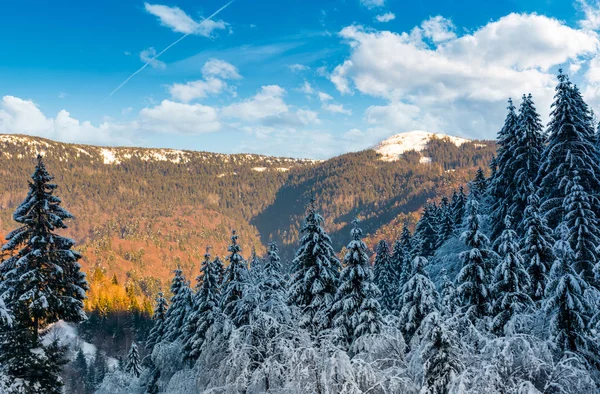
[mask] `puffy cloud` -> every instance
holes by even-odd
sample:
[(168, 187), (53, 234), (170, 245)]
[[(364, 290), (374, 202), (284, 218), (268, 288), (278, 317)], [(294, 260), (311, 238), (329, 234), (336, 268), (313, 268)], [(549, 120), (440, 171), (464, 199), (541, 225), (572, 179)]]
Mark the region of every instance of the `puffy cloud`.
[(223, 108), (223, 115), (244, 120), (253, 121), (275, 116), (288, 112), (289, 108), (282, 98), (285, 93), (284, 89), (277, 85), (262, 86), (260, 91), (253, 97), (242, 102), (236, 103)]
[(188, 82), (184, 84), (177, 83), (172, 85), (168, 88), (170, 94), (173, 99), (187, 103), (194, 100), (208, 97), (210, 95), (217, 95), (227, 90), (235, 91), (224, 81), (230, 79), (239, 79), (241, 78), (236, 67), (225, 61), (217, 59), (210, 59), (204, 65), (202, 69), (202, 73), (205, 79)]
[(296, 111), (296, 115), (297, 115), (302, 124), (306, 125), (313, 124), (320, 124), (321, 122), (318, 117), (318, 113), (316, 111), (301, 109), (300, 109)]
[(375, 16), (375, 20), (379, 22), (384, 23), (394, 20), (396, 18), (395, 14), (391, 12), (389, 12)]
[(308, 70), (309, 68), (308, 66), (300, 64), (292, 64), (288, 66), (289, 69), (294, 72), (299, 72)]
[(379, 7), (383, 7), (385, 4), (385, 0), (360, 0), (360, 3), (364, 6), (370, 9)]
[(436, 16), (422, 22), (421, 27), (423, 31), (424, 36), (431, 39), (435, 43), (447, 41), (456, 38), (456, 34), (454, 32), (455, 27), (451, 21), (441, 16)]
[(299, 91), (306, 94), (311, 95), (314, 93), (314, 89), (313, 88), (309, 82), (305, 81), (303, 85), (298, 89)]
[(364, 94), (388, 100), (389, 104), (370, 107), (366, 114), (368, 121), (397, 132), (416, 128), (479, 137), (491, 137), (501, 125), (507, 97), (520, 98), (522, 93), (532, 93), (541, 112), (550, 105), (556, 80), (554, 72), (556, 66), (567, 63), (576, 64), (575, 68), (599, 53), (599, 39), (595, 32), (570, 27), (555, 19), (534, 14), (510, 14), (480, 28), (472, 33), (456, 36), (451, 22), (441, 17), (431, 18), (409, 32), (399, 33), (369, 30), (357, 25), (344, 28), (339, 34), (350, 46), (350, 56), (336, 67), (329, 79), (342, 94), (351, 94), (355, 89)]
[(198, 134), (214, 132), (221, 129), (221, 124), (219, 120), (218, 113), (215, 108), (198, 104), (187, 104), (179, 103), (168, 100), (163, 100), (160, 104), (154, 107), (141, 109), (139, 116), (140, 127), (145, 130), (162, 133), (194, 134)]
[(579, 22), (580, 26), (585, 29), (592, 30), (596, 30), (600, 29), (600, 2), (596, 0), (593, 5), (584, 0), (577, 0), (577, 2), (581, 7), (585, 15), (585, 18)]
[(205, 78), (214, 77), (225, 79), (240, 79), (242, 78), (239, 73), (237, 68), (233, 65), (223, 60), (217, 59), (209, 59), (204, 65), (202, 69), (202, 73)]
[(144, 63), (148, 63), (151, 67), (159, 69), (163, 69), (166, 68), (166, 64), (158, 59), (153, 59), (157, 56), (157, 51), (152, 47), (149, 48), (144, 50), (140, 52), (140, 60)]
[(341, 104), (323, 104), (322, 108), (327, 111), (335, 113), (339, 113), (349, 115), (353, 114), (352, 113), (352, 111), (347, 109)]
[(222, 30), (226, 28), (227, 24), (221, 20), (216, 21), (212, 20), (203, 20), (199, 22), (195, 21), (181, 9), (177, 7), (171, 7), (163, 5), (145, 3), (145, 10), (149, 13), (157, 17), (162, 25), (169, 28), (175, 32), (187, 34), (194, 34), (207, 37), (210, 37), (215, 30)]
[(12, 96), (4, 96), (0, 104), (0, 133), (34, 135), (57, 140), (79, 143), (114, 144), (131, 144), (132, 133), (130, 132), (135, 125), (105, 122), (96, 127), (87, 121), (83, 122), (71, 117), (66, 110), (59, 111), (55, 118), (46, 117), (35, 103), (30, 100), (25, 100)]
[(322, 92), (318, 92), (318, 96), (320, 101), (323, 102), (333, 100), (333, 97), (330, 95), (326, 93)]

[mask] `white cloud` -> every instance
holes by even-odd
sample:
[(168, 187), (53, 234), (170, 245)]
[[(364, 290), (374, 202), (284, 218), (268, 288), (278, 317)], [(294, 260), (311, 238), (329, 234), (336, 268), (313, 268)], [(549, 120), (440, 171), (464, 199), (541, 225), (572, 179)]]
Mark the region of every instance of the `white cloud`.
[(385, 2), (385, 0), (360, 0), (360, 3), (364, 6), (370, 9), (384, 6)]
[(205, 78), (214, 77), (225, 79), (240, 79), (242, 78), (239, 73), (237, 68), (233, 65), (223, 60), (217, 59), (209, 59), (204, 65), (202, 69), (202, 73)]
[(305, 81), (303, 85), (298, 89), (299, 91), (309, 95), (312, 95), (314, 92), (314, 90), (309, 82)]
[(577, 0), (577, 2), (581, 7), (585, 15), (585, 19), (579, 21), (580, 26), (585, 29), (592, 30), (596, 30), (600, 29), (600, 2), (596, 0), (593, 5), (584, 0)]
[(318, 92), (318, 96), (320, 101), (323, 102), (333, 100), (333, 97), (330, 95), (326, 93), (322, 92)]
[(321, 122), (318, 118), (318, 114), (316, 111), (301, 109), (300, 109), (296, 111), (296, 114), (300, 120), (304, 125), (315, 124), (320, 124)]
[(194, 134), (199, 134), (219, 131), (221, 128), (217, 110), (211, 107), (198, 104), (187, 104), (179, 103), (167, 100), (163, 100), (160, 105), (150, 108), (145, 108), (140, 111), (140, 127), (145, 130), (161, 133)]
[(144, 50), (140, 52), (140, 60), (144, 63), (149, 63), (151, 67), (159, 69), (163, 69), (166, 68), (166, 64), (158, 59), (153, 59), (157, 56), (157, 51), (152, 47), (149, 48)]
[(242, 79), (236, 67), (225, 61), (217, 59), (211, 59), (206, 62), (202, 68), (202, 73), (205, 79), (201, 80), (191, 81), (184, 84), (178, 83), (171, 85), (168, 89), (170, 94), (173, 99), (187, 103), (194, 100), (208, 97), (210, 95), (217, 95), (225, 91), (229, 91), (235, 94), (235, 89), (227, 84), (224, 80), (233, 79)]
[(127, 107), (123, 109), (122, 109), (121, 113), (122, 115), (126, 115), (132, 112), (133, 108), (131, 107)]
[(393, 20), (396, 18), (395, 14), (391, 12), (386, 12), (388, 13), (378, 15), (375, 17), (376, 21), (383, 23), (385, 23)]
[(212, 78), (205, 80), (199, 80), (190, 82), (183, 84), (174, 84), (169, 87), (170, 96), (179, 101), (188, 102), (200, 98), (205, 98), (209, 95), (216, 95), (221, 93), (227, 88), (227, 84), (223, 80), (216, 78)]
[(285, 93), (284, 89), (277, 85), (262, 86), (260, 91), (253, 97), (242, 102), (233, 104), (222, 109), (225, 116), (246, 120), (253, 121), (279, 115), (288, 112), (289, 108), (282, 98)]
[(309, 68), (308, 66), (300, 64), (292, 64), (288, 66), (289, 69), (294, 72), (299, 72), (308, 70)]
[(423, 31), (425, 37), (430, 38), (434, 43), (438, 43), (450, 40), (456, 38), (456, 34), (454, 33), (455, 27), (452, 22), (452, 21), (441, 16), (436, 16), (422, 22), (421, 27)]
[(212, 20), (204, 20), (197, 22), (179, 8), (156, 4), (154, 5), (145, 3), (145, 10), (149, 13), (157, 17), (162, 25), (169, 28), (175, 32), (187, 34), (194, 34), (207, 37), (210, 37), (215, 30), (221, 30), (226, 29), (227, 24), (221, 20), (216, 21)]
[(4, 96), (0, 104), (0, 133), (10, 134), (15, 133), (39, 136), (56, 140), (78, 143), (117, 144), (129, 144), (131, 140), (131, 125), (105, 122), (96, 127), (87, 121), (82, 122), (70, 116), (69, 112), (62, 110), (58, 112), (55, 118), (46, 117), (33, 101), (21, 99), (13, 96)]
[[(557, 66), (567, 64), (579, 65), (598, 55), (600, 42), (595, 32), (570, 27), (555, 19), (535, 14), (510, 14), (471, 32), (457, 37), (453, 25), (442, 17), (430, 18), (412, 31), (402, 33), (368, 30), (360, 26), (348, 26), (339, 33), (350, 46), (351, 55), (336, 67), (329, 79), (342, 94), (351, 94), (355, 89), (364, 94), (385, 99), (389, 104), (370, 107), (365, 114), (369, 122), (396, 132), (420, 129), (488, 138), (494, 135), (502, 123), (506, 99), (511, 96), (517, 100), (524, 93), (531, 92), (541, 113), (546, 116), (551, 103), (556, 82), (555, 71)], [(589, 79), (595, 78), (590, 71)]]
[(335, 113), (339, 113), (343, 114), (350, 115), (352, 114), (351, 110), (346, 109), (342, 104), (323, 104), (322, 108), (327, 111)]

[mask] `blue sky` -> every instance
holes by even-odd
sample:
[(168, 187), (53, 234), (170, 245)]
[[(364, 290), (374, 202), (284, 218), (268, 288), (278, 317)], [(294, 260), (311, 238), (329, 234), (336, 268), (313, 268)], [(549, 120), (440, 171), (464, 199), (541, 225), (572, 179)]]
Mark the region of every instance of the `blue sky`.
[[(547, 119), (558, 67), (563, 67), (580, 86), (593, 109), (600, 105), (600, 37), (600, 8), (597, 2), (545, 0), (479, 1), (321, 0), (235, 0), (210, 21), (202, 21), (227, 3), (221, 0), (127, 1), (108, 0), (95, 2), (55, 1), (8, 2), (0, 7), (0, 33), (4, 38), (0, 66), (0, 133), (24, 133), (70, 142), (110, 145), (126, 145), (323, 158), (367, 147), (391, 135), (417, 129), (475, 138), (492, 138), (501, 125), (509, 95), (518, 103), (521, 94), (532, 92), (540, 113)], [(149, 65), (108, 98), (112, 91), (149, 60)], [(190, 34), (157, 59), (152, 57), (185, 34)]]

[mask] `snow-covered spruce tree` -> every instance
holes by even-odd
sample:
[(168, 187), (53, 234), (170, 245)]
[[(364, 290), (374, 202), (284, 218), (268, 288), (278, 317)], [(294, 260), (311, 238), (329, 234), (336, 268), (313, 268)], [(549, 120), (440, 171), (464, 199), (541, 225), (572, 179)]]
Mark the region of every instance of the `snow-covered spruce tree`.
[(581, 274), (583, 279), (590, 284), (595, 284), (595, 278), (594, 271), (600, 261), (600, 231), (597, 212), (594, 207), (599, 207), (597, 197), (589, 194), (582, 185), (582, 177), (577, 170), (573, 170), (570, 177), (564, 179), (561, 183), (568, 191), (563, 203), (563, 209), (565, 213), (564, 221), (569, 229), (569, 240), (574, 252), (574, 267), (575, 271)]
[(515, 174), (515, 181), (516, 193), (507, 193), (513, 195), (512, 200), (512, 204), (509, 209), (509, 213), (513, 219), (514, 228), (520, 238), (524, 233), (523, 215), (528, 204), (528, 198), (531, 194), (530, 185), (535, 185), (541, 162), (545, 141), (545, 136), (539, 114), (537, 112), (531, 94), (527, 96), (523, 95), (522, 103), (519, 110), (518, 127), (519, 131), (518, 136), (518, 142), (515, 148), (513, 166), (516, 170)]
[(476, 199), (481, 206), (486, 203), (486, 199), (488, 194), (488, 181), (482, 168), (480, 166), (477, 171), (474, 179), (469, 183), (470, 197)]
[(256, 253), (255, 247), (254, 249), (253, 247), (249, 261), (250, 277), (252, 282), (256, 284), (262, 280), (263, 268), (263, 263)]
[(165, 330), (164, 322), (168, 306), (168, 303), (164, 296), (163, 292), (159, 292), (157, 296), (154, 311), (152, 318), (153, 322), (153, 325), (151, 329), (147, 340), (145, 345), (147, 350), (150, 355), (153, 349), (156, 344), (162, 341)]
[(142, 371), (141, 361), (137, 346), (135, 342), (132, 342), (130, 349), (127, 355), (127, 360), (125, 366), (125, 372), (129, 373), (137, 378), (139, 378)]
[(464, 186), (460, 185), (458, 193), (454, 194), (452, 200), (451, 205), (451, 209), (452, 209), (455, 227), (457, 229), (461, 229), (466, 210), (467, 197), (464, 191)]
[(202, 267), (201, 287), (195, 293), (196, 313), (195, 332), (189, 337), (186, 343), (186, 348), (188, 351), (186, 355), (188, 359), (193, 361), (197, 359), (201, 351), (206, 338), (207, 333), (217, 320), (221, 312), (219, 305), (220, 296), (219, 279), (220, 271), (219, 273), (218, 257), (211, 261), (208, 249), (205, 257), (205, 261)]
[(453, 236), (455, 232), (455, 225), (453, 212), (451, 206), (446, 197), (442, 198), (441, 211), (441, 215), (440, 220), (438, 226), (438, 241), (437, 248), (441, 247), (441, 245)]
[(549, 270), (554, 258), (552, 250), (553, 241), (552, 234), (552, 230), (548, 227), (545, 219), (541, 214), (539, 210), (539, 200), (535, 191), (532, 183), (530, 183), (529, 190), (528, 204), (525, 210), (523, 220), (523, 226), (524, 236), (522, 240), (522, 246), (521, 253), (530, 278), (530, 284), (528, 292), (531, 298), (537, 302), (541, 300), (544, 295)]
[(563, 351), (576, 351), (585, 349), (588, 345), (588, 323), (592, 308), (584, 294), (589, 285), (573, 268), (575, 256), (569, 242), (569, 229), (562, 223), (557, 230), (561, 238), (554, 245), (555, 260), (552, 266), (546, 291), (544, 308), (550, 319), (550, 328), (553, 342)]
[(443, 315), (447, 316), (451, 316), (455, 313), (457, 308), (456, 297), (456, 288), (453, 282), (448, 277), (445, 269), (440, 270), (440, 277), (442, 278), (441, 295), (441, 311)]
[(276, 243), (273, 242), (269, 244), (268, 253), (268, 257), (265, 261), (263, 270), (264, 272), (263, 279), (259, 284), (260, 293), (262, 297), (261, 304), (261, 309), (275, 317), (281, 322), (289, 322), (291, 318), (291, 312), (286, 305), (286, 279), (283, 273), (283, 268), (279, 254), (279, 251)]
[(424, 208), (423, 213), (416, 225), (413, 237), (414, 251), (414, 255), (420, 255), (424, 257), (429, 257), (434, 254), (438, 243), (438, 233), (436, 217), (437, 205), (434, 203), (427, 203)]
[(418, 256), (413, 260), (411, 277), (404, 285), (402, 291), (401, 307), (399, 317), (402, 324), (402, 331), (407, 342), (408, 343), (419, 328), (424, 318), (428, 315), (433, 312), (439, 311), (439, 295), (425, 268), (428, 262), (424, 257)]
[(516, 191), (516, 169), (514, 162), (516, 148), (519, 142), (519, 117), (513, 104), (512, 99), (508, 99), (508, 112), (503, 126), (498, 133), (497, 140), (498, 148), (495, 160), (496, 169), (493, 173), (493, 178), (490, 179), (490, 183), (489, 194), (491, 198), (490, 216), (491, 232), (491, 236), (492, 240), (498, 239), (504, 228), (504, 219), (513, 203), (514, 193), (507, 193), (507, 190)]
[(337, 331), (341, 345), (351, 349), (354, 342), (363, 335), (372, 334), (378, 334), (381, 330), (383, 322), (379, 304), (377, 300), (380, 294), (379, 290), (373, 282), (373, 275), (366, 250), (366, 246), (362, 239), (362, 231), (358, 226), (358, 221), (356, 218), (353, 222), (354, 227), (351, 231), (352, 240), (347, 247), (347, 252), (344, 259), (344, 268), (340, 276), (340, 284), (335, 297), (335, 301), (332, 307), (333, 317), (333, 325)]
[(250, 280), (247, 263), (241, 255), (241, 248), (238, 242), (239, 237), (233, 229), (231, 239), (231, 243), (228, 248), (229, 254), (227, 258), (229, 264), (225, 270), (223, 282), (221, 289), (221, 298), (220, 303), (221, 309), (234, 323), (238, 327), (248, 323), (247, 316), (239, 314), (239, 302), (243, 299)]
[(455, 334), (441, 320), (441, 316), (437, 315), (431, 317), (431, 328), (426, 334), (426, 343), (422, 351), (421, 358), (425, 360), (423, 382), (420, 394), (446, 394), (450, 392), (451, 384), (455, 381), (456, 376), (464, 369), (464, 365), (457, 350), (456, 341), (453, 337)]
[[(594, 197), (600, 189), (600, 169), (598, 165), (598, 153), (594, 140), (588, 108), (574, 89), (567, 76), (559, 70), (558, 81), (548, 129), (548, 135), (547, 144), (542, 155), (543, 159), (538, 176), (539, 192), (541, 200), (540, 208), (547, 220), (550, 228), (556, 228), (564, 216), (564, 200), (569, 191), (562, 182), (571, 176), (574, 169), (581, 176), (580, 185), (583, 191)], [(592, 209), (599, 213), (600, 208), (594, 198)]]
[(183, 328), (186, 317), (192, 309), (192, 292), (187, 281), (180, 268), (177, 268), (174, 272), (174, 276), (172, 280), (171, 291), (173, 295), (170, 300), (170, 306), (165, 314), (164, 327), (164, 333), (162, 339), (168, 342), (173, 342), (183, 336)]
[(289, 302), (299, 308), (302, 315), (300, 319), (300, 326), (308, 330), (315, 335), (323, 329), (330, 328), (331, 324), (330, 310), (338, 287), (341, 265), (337, 258), (330, 238), (323, 228), (324, 219), (316, 212), (314, 200), (311, 200), (308, 207), (308, 213), (304, 221), (304, 225), (300, 231), (299, 247), (293, 261), (294, 270), (290, 283)]
[(376, 255), (373, 268), (374, 282), (379, 289), (381, 293), (379, 300), (383, 313), (391, 313), (396, 309), (398, 293), (398, 284), (399, 280), (396, 268), (391, 255), (387, 242), (385, 240), (381, 240), (378, 244), (376, 250)]
[(395, 267), (397, 267), (397, 273), (399, 280), (399, 287), (400, 289), (410, 276), (412, 268), (413, 252), (413, 237), (406, 223), (404, 223), (400, 239), (394, 245), (392, 253)]
[(479, 318), (490, 313), (492, 300), (489, 288), (492, 265), (492, 260), (495, 256), (495, 253), (489, 249), (489, 240), (483, 233), (480, 228), (479, 204), (474, 198), (470, 198), (467, 204), (466, 228), (460, 237), (470, 250), (459, 253), (459, 257), (462, 262), (462, 268), (456, 279), (457, 285), (457, 294), (460, 299), (462, 310), (468, 318), (473, 319)]
[(60, 205), (61, 200), (53, 194), (58, 186), (50, 182), (53, 178), (46, 169), (42, 157), (38, 155), (36, 167), (32, 175), (27, 196), (12, 216), (21, 226), (7, 235), (7, 242), (1, 249), (12, 256), (0, 263), (0, 294), (12, 315), (12, 325), (0, 325), (0, 362), (11, 379), (18, 381), (27, 393), (41, 392), (48, 393), (60, 392), (63, 386), (60, 376), (60, 369), (65, 362), (62, 353), (64, 349), (54, 342), (48, 346), (41, 344), (40, 334), (47, 326), (60, 320), (78, 323), (86, 318), (83, 308), (83, 302), (88, 284), (78, 262), (82, 255), (72, 249), (74, 241), (54, 233), (67, 227), (64, 221), (74, 217)]
[(500, 263), (496, 266), (492, 288), (492, 292), (495, 299), (493, 307), (494, 317), (492, 323), (492, 330), (498, 334), (502, 335), (506, 325), (515, 315), (526, 312), (528, 309), (533, 307), (533, 301), (528, 294), (527, 291), (530, 285), (530, 279), (524, 265), (524, 260), (520, 253), (516, 232), (512, 228), (511, 217), (507, 214), (503, 231), (500, 238), (499, 251)]

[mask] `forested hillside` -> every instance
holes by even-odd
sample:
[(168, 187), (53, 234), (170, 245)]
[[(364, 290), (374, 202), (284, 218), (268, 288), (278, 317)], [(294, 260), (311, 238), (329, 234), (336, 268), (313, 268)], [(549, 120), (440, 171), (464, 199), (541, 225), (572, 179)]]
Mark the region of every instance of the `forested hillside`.
[[(196, 272), (207, 244), (223, 252), (232, 228), (242, 235), (242, 247), (249, 252), (254, 248), (259, 256), (265, 253), (265, 245), (271, 240), (280, 242), (283, 263), (287, 267), (293, 256), (306, 203), (313, 196), (326, 218), (337, 252), (342, 248), (349, 224), (355, 215), (361, 216), (366, 235), (380, 230), (392, 239), (393, 233), (386, 225), (407, 215), (417, 218), (417, 212), (427, 199), (441, 193), (449, 193), (452, 187), (467, 180), (478, 166), (485, 166), (493, 156), (494, 142), (465, 143), (459, 147), (449, 141), (433, 139), (423, 152), (407, 152), (395, 162), (382, 161), (374, 150), (346, 154), (323, 162), (255, 155), (226, 155), (214, 153), (132, 148), (108, 148), (60, 143), (35, 137), (6, 135), (0, 137), (0, 233), (6, 234), (16, 226), (11, 215), (26, 193), (28, 178), (37, 153), (42, 153), (59, 186), (57, 194), (66, 201), (76, 219), (65, 233), (75, 239), (83, 256), (82, 263), (92, 286), (85, 306), (101, 312), (125, 310), (141, 308), (149, 314), (152, 299), (160, 289), (166, 290), (171, 271), (179, 266), (188, 276)], [(431, 163), (419, 163), (423, 155), (433, 158)]]

